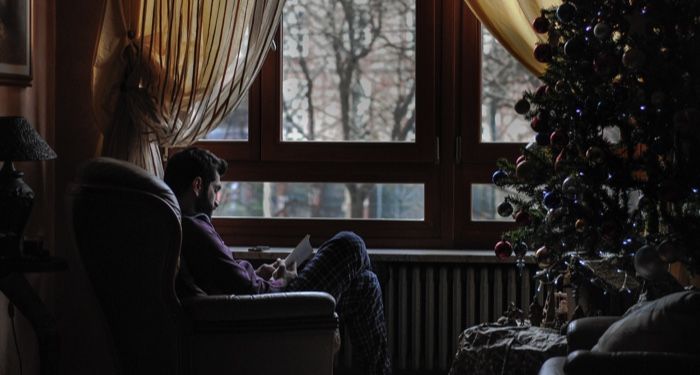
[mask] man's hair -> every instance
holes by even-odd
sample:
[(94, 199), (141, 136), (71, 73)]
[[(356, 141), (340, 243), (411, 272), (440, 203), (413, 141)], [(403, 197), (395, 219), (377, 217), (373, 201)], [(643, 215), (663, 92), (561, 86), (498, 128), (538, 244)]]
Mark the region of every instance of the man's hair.
[(222, 176), (227, 169), (227, 162), (207, 150), (194, 147), (190, 147), (173, 155), (168, 159), (164, 177), (164, 181), (173, 191), (178, 197), (190, 187), (193, 180), (197, 177), (201, 177), (205, 188), (215, 179), (215, 172)]

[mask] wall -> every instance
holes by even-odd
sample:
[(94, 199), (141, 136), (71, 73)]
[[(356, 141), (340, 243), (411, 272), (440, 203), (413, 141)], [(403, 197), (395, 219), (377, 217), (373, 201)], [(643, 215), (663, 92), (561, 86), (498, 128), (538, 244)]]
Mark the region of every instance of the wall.
[[(33, 81), (30, 87), (0, 85), (0, 116), (17, 115), (24, 116), (37, 130), (42, 137), (55, 149), (54, 92), (54, 29), (55, 11), (53, 1), (33, 1), (33, 38), (32, 59)], [(15, 163), (16, 168), (25, 173), (25, 180), (35, 193), (34, 207), (26, 233), (31, 236), (40, 237), (45, 241), (45, 247), (55, 252), (54, 232), (55, 194), (55, 171), (57, 161)], [(11, 324), (7, 314), (8, 299), (0, 292), (0, 374), (19, 374), (18, 359), (12, 335)], [(23, 373), (29, 375), (38, 374), (38, 356), (34, 332), (28, 322), (21, 314), (17, 314), (15, 323), (23, 367)], [(57, 275), (49, 274), (36, 274), (27, 277), (42, 299), (51, 310), (55, 310), (55, 295)]]

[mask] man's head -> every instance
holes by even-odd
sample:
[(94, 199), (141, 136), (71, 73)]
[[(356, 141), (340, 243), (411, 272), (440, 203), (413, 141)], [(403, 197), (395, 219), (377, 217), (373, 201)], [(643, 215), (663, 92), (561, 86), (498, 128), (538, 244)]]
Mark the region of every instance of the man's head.
[(174, 192), (184, 214), (189, 215), (204, 213), (211, 217), (213, 211), (218, 205), (218, 193), (222, 186), (220, 179), (227, 169), (227, 163), (207, 150), (191, 147), (171, 156), (168, 160), (164, 177), (164, 181)]

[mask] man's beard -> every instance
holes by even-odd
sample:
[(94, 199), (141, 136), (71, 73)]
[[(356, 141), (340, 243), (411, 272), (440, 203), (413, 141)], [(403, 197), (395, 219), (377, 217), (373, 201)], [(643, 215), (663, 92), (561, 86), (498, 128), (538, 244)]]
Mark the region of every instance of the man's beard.
[(213, 213), (214, 207), (212, 203), (208, 199), (207, 194), (203, 193), (196, 198), (195, 204), (195, 208), (198, 213), (202, 213), (206, 214), (210, 219)]

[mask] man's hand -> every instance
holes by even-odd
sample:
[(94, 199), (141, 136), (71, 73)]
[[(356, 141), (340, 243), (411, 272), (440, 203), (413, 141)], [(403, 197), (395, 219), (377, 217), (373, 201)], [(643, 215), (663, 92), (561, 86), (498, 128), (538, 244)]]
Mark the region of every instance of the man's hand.
[(278, 258), (276, 261), (270, 264), (263, 264), (255, 270), (256, 275), (266, 280), (270, 279), (275, 271), (279, 266), (279, 265), (284, 263), (284, 260)]
[(273, 264), (263, 264), (258, 267), (255, 271), (256, 275), (266, 280), (268, 280), (271, 278), (273, 274), (276, 269), (275, 263)]
[(293, 279), (297, 277), (297, 266), (295, 261), (288, 269), (285, 265), (283, 261), (279, 259), (274, 263), (278, 265), (274, 272), (272, 276), (274, 280), (282, 280), (282, 285), (283, 287), (289, 284)]

